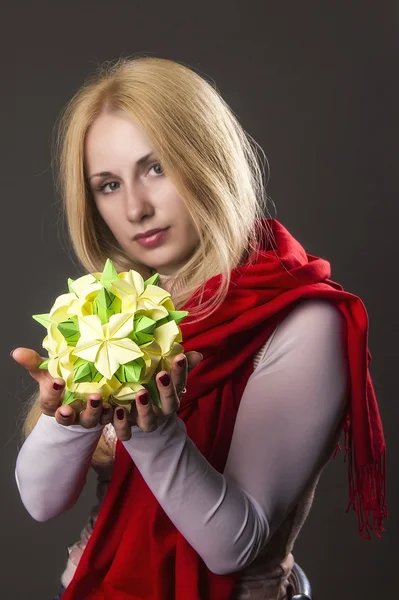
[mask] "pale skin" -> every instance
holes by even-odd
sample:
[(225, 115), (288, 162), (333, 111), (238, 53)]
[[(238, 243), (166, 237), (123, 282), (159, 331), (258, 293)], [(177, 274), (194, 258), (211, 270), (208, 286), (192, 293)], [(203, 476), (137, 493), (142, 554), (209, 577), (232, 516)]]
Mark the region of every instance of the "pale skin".
[[(120, 245), (136, 262), (155, 269), (160, 275), (171, 276), (188, 259), (198, 242), (198, 235), (183, 201), (161, 167), (150, 141), (138, 124), (120, 113), (104, 113), (98, 116), (89, 130), (85, 144), (85, 165), (92, 195), (98, 211)], [(163, 386), (161, 379), (169, 373), (161, 371), (156, 377), (162, 408), (154, 406), (145, 390), (138, 392), (130, 414), (121, 407), (115, 408), (103, 402), (99, 394), (90, 395), (86, 404), (79, 400), (69, 405), (61, 405), (66, 382), (59, 378), (53, 379), (48, 371), (38, 369), (44, 359), (35, 350), (19, 347), (12, 352), (13, 359), (26, 369), (39, 384), (40, 392), (40, 406), (43, 413), (53, 417), (65, 427), (76, 423), (90, 429), (100, 423), (104, 425), (112, 422), (119, 440), (126, 441), (131, 437), (131, 425), (138, 425), (142, 431), (150, 432), (156, 429), (159, 417), (171, 415), (179, 408), (181, 392), (185, 388), (188, 373), (200, 363), (203, 357), (201, 353), (193, 351), (177, 355), (173, 360), (169, 383)], [(168, 236), (163, 244), (155, 248), (144, 248), (134, 239), (135, 235), (152, 229), (169, 227)], [(105, 172), (109, 175), (96, 175)]]

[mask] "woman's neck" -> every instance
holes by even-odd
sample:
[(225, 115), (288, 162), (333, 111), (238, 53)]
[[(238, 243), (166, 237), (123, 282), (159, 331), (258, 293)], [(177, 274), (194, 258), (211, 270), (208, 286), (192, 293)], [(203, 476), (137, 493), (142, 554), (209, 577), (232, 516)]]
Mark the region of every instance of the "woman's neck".
[[(173, 275), (162, 275), (160, 274), (158, 286), (170, 292), (175, 276)], [(175, 286), (174, 293), (178, 293), (182, 288), (183, 287), (181, 282), (180, 282)]]

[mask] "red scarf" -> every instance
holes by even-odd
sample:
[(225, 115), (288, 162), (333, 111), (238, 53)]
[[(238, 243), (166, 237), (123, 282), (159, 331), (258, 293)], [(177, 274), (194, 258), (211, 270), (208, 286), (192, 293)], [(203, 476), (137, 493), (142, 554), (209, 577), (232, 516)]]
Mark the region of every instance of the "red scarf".
[[(181, 324), (185, 352), (192, 350), (201, 351), (205, 359), (188, 375), (187, 392), (183, 397), (178, 415), (186, 424), (188, 434), (208, 461), (222, 473), (227, 458), (238, 408), (247, 381), (253, 370), (253, 355), (260, 349), (279, 322), (283, 320), (299, 300), (306, 298), (324, 298), (335, 304), (346, 318), (348, 355), (351, 381), (349, 412), (345, 427), (349, 463), (350, 505), (358, 514), (360, 534), (367, 538), (371, 529), (379, 535), (386, 512), (385, 499), (385, 443), (377, 404), (368, 368), (371, 358), (368, 348), (368, 317), (363, 303), (357, 296), (343, 291), (342, 286), (330, 280), (330, 265), (326, 260), (307, 254), (303, 248), (279, 222), (273, 219), (263, 219), (257, 224), (272, 229), (273, 237), (268, 246), (261, 245), (253, 263), (240, 266), (232, 271), (232, 279), (228, 294), (221, 308), (197, 324)], [(215, 575), (209, 571), (199, 556), (172, 524), (142, 478), (122, 444), (118, 441), (113, 477), (93, 532), (73, 579), (63, 596), (64, 600), (230, 600), (239, 574)], [(220, 282), (220, 275), (207, 281), (204, 300), (212, 296)], [(195, 293), (183, 308), (189, 310), (196, 297)]]

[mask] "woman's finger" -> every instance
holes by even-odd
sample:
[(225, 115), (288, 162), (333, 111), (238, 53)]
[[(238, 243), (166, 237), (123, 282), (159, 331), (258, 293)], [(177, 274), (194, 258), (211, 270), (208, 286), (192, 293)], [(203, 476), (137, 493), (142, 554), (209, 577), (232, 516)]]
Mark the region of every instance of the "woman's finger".
[(188, 352), (187, 352), (185, 356), (186, 356), (188, 363), (188, 373), (196, 367), (203, 360), (203, 356), (202, 353), (195, 351), (190, 351)]
[(174, 385), (177, 392), (180, 395), (184, 389), (186, 384), (188, 371), (188, 361), (184, 354), (179, 354), (181, 355), (176, 356), (174, 360), (172, 365), (172, 369), (170, 374)]
[(171, 376), (177, 392), (179, 396), (180, 396), (186, 385), (188, 373), (192, 371), (203, 359), (203, 355), (200, 353), (195, 351), (191, 351), (186, 354), (180, 354), (175, 357), (172, 366)]
[(114, 412), (113, 423), (117, 437), (121, 441), (128, 441), (131, 437), (131, 427), (128, 421), (127, 414), (123, 407), (117, 407)]
[(165, 371), (161, 371), (156, 377), (162, 408), (162, 413), (165, 415), (170, 415), (177, 411), (180, 403), (176, 390), (175, 386), (170, 375)]
[(55, 416), (55, 414), (62, 402), (65, 388), (65, 382), (59, 378), (54, 379), (50, 378), (46, 378), (41, 381), (39, 385), (40, 387), (40, 406), (43, 413), (49, 416)]
[(99, 394), (91, 394), (88, 399), (86, 405), (79, 412), (77, 422), (80, 425), (86, 428), (92, 428), (99, 424), (102, 416), (103, 410), (103, 405), (101, 397)]
[(139, 426), (142, 431), (149, 432), (154, 431), (157, 427), (158, 423), (158, 419), (153, 409), (153, 408), (148, 391), (141, 391), (136, 394), (136, 401), (135, 401), (137, 412), (136, 424)]
[(11, 352), (11, 356), (15, 361), (26, 369), (35, 380), (39, 382), (45, 377), (49, 375), (47, 370), (43, 370), (39, 369), (39, 366), (45, 359), (42, 357), (35, 351), (31, 349), (22, 347), (18, 347)]
[(12, 352), (12, 358), (27, 370), (34, 379), (39, 383), (40, 391), (40, 404), (42, 412), (49, 416), (54, 416), (61, 403), (65, 387), (65, 382), (60, 378), (53, 379), (47, 370), (40, 370), (39, 366), (45, 359), (41, 357), (38, 353), (31, 349), (19, 347)]
[(69, 426), (75, 424), (78, 414), (77, 410), (74, 410), (71, 405), (61, 405), (56, 411), (54, 415), (55, 418), (58, 423), (65, 426)]

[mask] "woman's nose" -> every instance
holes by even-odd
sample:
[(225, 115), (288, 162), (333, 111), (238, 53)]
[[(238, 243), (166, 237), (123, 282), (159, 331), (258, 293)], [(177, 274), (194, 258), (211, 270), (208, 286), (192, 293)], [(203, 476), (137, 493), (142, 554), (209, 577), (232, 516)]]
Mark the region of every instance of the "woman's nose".
[(127, 192), (125, 202), (125, 207), (127, 219), (131, 221), (136, 222), (140, 221), (143, 216), (148, 214), (151, 210), (150, 202), (148, 195), (144, 189), (141, 189), (138, 185)]

